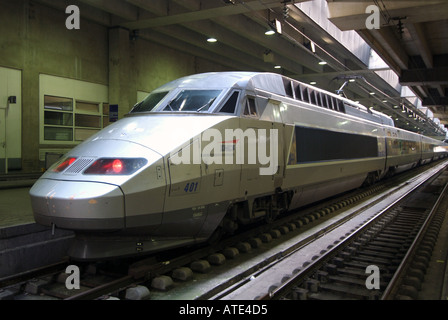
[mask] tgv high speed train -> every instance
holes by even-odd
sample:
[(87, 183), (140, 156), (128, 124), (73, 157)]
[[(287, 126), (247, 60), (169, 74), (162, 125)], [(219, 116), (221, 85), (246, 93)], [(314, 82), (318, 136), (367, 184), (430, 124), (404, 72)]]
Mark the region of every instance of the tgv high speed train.
[(262, 219), (270, 221), (281, 213), (360, 186), (364, 183), (371, 183), (386, 176), (446, 156), (443, 142), (397, 128), (391, 118), (339, 96), (277, 74), (241, 72), (223, 72), (192, 75), (173, 81), (155, 90), (143, 101), (137, 104), (126, 117), (107, 127), (69, 152), (37, 181), (30, 192), (35, 220), (41, 224), (75, 231), (76, 238), (68, 255), (77, 259), (100, 259), (149, 252), (204, 242), (223, 232), (233, 232), (241, 225)]

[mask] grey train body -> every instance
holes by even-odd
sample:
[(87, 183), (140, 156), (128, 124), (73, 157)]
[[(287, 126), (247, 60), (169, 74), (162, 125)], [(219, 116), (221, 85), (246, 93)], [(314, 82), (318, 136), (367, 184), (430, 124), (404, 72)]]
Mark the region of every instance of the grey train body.
[[(262, 219), (270, 221), (281, 213), (360, 186), (366, 182), (373, 182), (393, 173), (446, 156), (445, 143), (394, 127), (393, 121), (386, 115), (370, 110), (349, 100), (277, 74), (240, 72), (224, 72), (194, 75), (175, 80), (155, 90), (123, 119), (107, 127), (69, 152), (37, 181), (30, 192), (35, 221), (41, 224), (75, 231), (76, 237), (69, 254), (76, 259), (94, 260), (161, 250), (203, 242), (222, 232), (234, 232), (238, 226)], [(250, 161), (251, 152), (260, 155), (261, 144), (272, 162)], [(225, 136), (229, 133), (244, 133), (239, 136)], [(220, 147), (210, 149), (212, 142)], [(264, 168), (268, 173), (260, 174)]]

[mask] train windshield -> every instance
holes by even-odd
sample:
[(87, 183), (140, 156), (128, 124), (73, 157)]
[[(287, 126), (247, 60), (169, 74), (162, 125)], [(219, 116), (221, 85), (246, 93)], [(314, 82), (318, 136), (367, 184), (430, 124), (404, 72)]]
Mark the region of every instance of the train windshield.
[(155, 108), (160, 102), (168, 93), (168, 91), (163, 91), (161, 92), (154, 92), (148, 95), (144, 100), (139, 103), (135, 105), (131, 112), (132, 113), (153, 111)]
[(154, 92), (149, 95), (141, 102), (135, 105), (131, 112), (131, 113), (144, 112), (161, 112), (159, 111), (178, 112), (184, 111), (191, 112), (208, 112), (215, 101), (222, 91), (223, 90), (203, 90), (183, 89), (171, 100), (165, 99), (169, 92), (170, 91), (164, 91)]
[(216, 99), (220, 94), (222, 90), (182, 90), (177, 96), (166, 104), (160, 111), (186, 111), (207, 112), (213, 104)]

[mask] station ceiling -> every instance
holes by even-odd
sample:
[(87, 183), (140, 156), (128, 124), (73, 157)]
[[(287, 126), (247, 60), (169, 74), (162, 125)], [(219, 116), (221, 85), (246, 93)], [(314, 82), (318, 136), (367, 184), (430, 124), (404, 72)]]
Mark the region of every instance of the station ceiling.
[(444, 126), (448, 128), (448, 0), (434, 0), (418, 1), (414, 0), (400, 1), (383, 0), (367, 1), (379, 7), (381, 23), (378, 29), (368, 29), (366, 25), (366, 1), (327, 0), (330, 14), (330, 21), (342, 30), (356, 30), (363, 38), (399, 76), (400, 84), (410, 87), (417, 97), (421, 100), (424, 107), (428, 107)]
[[(445, 133), (407, 100), (403, 100), (400, 93), (324, 30), (295, 5), (309, 0), (132, 0), (78, 0), (66, 1), (38, 0), (43, 4), (63, 10), (70, 4), (79, 5), (82, 17), (108, 27), (121, 27), (129, 29), (134, 39), (142, 38), (199, 57), (204, 58), (234, 70), (276, 72), (307, 83), (316, 82), (316, 86), (334, 92), (350, 78), (356, 78), (356, 83), (347, 84), (344, 89), (346, 97), (392, 116), (399, 127), (433, 136), (445, 137)], [(447, 22), (448, 10), (446, 1), (389, 1), (385, 0), (363, 1), (349, 1), (327, 0), (332, 22), (342, 30), (356, 30), (385, 61), (400, 77), (403, 85), (409, 85), (413, 91), (434, 113), (448, 127), (447, 94), (448, 74), (447, 43), (448, 27)], [(378, 3), (383, 9), (387, 8), (390, 19), (382, 15), (381, 28), (377, 30), (366, 30), (365, 23), (367, 15), (364, 11), (367, 3)], [(395, 16), (405, 16), (403, 32), (397, 33)], [(264, 33), (269, 29), (276, 29), (276, 20), (281, 26), (281, 31), (269, 36)], [(392, 2), (398, 2), (408, 7), (392, 7)], [(418, 14), (424, 9), (430, 14)], [(435, 6), (444, 4), (438, 11)], [(217, 42), (206, 41), (213, 37)], [(435, 2), (439, 4), (421, 5)]]

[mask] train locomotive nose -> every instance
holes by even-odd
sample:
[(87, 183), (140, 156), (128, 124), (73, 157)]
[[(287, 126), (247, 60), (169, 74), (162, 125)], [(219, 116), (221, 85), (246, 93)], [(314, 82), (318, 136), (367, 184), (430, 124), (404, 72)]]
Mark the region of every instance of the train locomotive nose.
[(44, 179), (40, 179), (33, 187), (30, 191), (31, 200), (35, 219), (37, 223), (49, 226), (54, 225), (59, 228), (74, 230), (95, 231), (111, 231), (123, 229), (125, 225), (124, 195), (119, 187), (111, 184), (96, 182), (70, 181)]
[(148, 181), (152, 181), (147, 169), (153, 162), (163, 159), (159, 154), (139, 144), (128, 141), (96, 138), (88, 143), (81, 144), (55, 164), (34, 184), (30, 191), (31, 203), (35, 219), (37, 223), (49, 226), (54, 225), (59, 228), (72, 230), (76, 232), (100, 232), (121, 231), (126, 228), (126, 220), (128, 215), (133, 213), (129, 205), (135, 193), (142, 192), (141, 188), (148, 188)]

